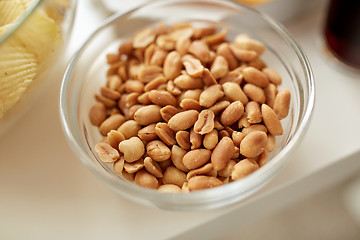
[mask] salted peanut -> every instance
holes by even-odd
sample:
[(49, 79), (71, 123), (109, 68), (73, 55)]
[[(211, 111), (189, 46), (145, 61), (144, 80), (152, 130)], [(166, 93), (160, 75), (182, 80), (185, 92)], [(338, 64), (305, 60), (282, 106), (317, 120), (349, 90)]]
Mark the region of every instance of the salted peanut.
[(211, 66), (210, 70), (216, 80), (217, 79), (224, 77), (228, 72), (229, 70), (228, 64), (226, 60), (223, 56), (219, 55), (215, 57), (215, 59)]
[(200, 60), (199, 60), (195, 58), (187, 58), (184, 62), (183, 60), (183, 64), (188, 75), (192, 76), (193, 77), (198, 77), (202, 76), (204, 70), (204, 66), (201, 64)]
[(201, 111), (202, 107), (196, 100), (190, 99), (184, 99), (179, 103), (180, 107), (184, 110), (195, 110), (199, 112)]
[(190, 139), (190, 133), (187, 131), (178, 131), (175, 137), (178, 144), (182, 149), (189, 150), (191, 146)]
[(109, 99), (116, 100), (120, 98), (120, 94), (119, 92), (107, 87), (101, 87), (100, 89), (101, 95)]
[(99, 127), (100, 134), (101, 133), (104, 137), (109, 132), (112, 130), (116, 130), (119, 126), (125, 122), (125, 118), (123, 115), (119, 114), (114, 114), (103, 121)]
[(245, 136), (245, 134), (241, 132), (235, 131), (233, 131), (231, 136), (235, 146), (238, 147), (239, 147), (241, 142)]
[(137, 172), (144, 167), (144, 163), (143, 159), (139, 159), (139, 160), (130, 163), (125, 161), (124, 164), (124, 170), (129, 173), (135, 173)]
[(223, 137), (217, 145), (213, 151), (211, 155), (211, 164), (212, 162), (214, 168), (218, 171), (226, 167), (226, 166), (231, 159), (234, 153), (234, 144), (230, 137)]
[(116, 130), (111, 130), (107, 135), (107, 140), (108, 144), (110, 144), (113, 148), (117, 149), (120, 142), (124, 140), (125, 140), (125, 136), (120, 132)]
[(133, 59), (129, 60), (127, 67), (127, 74), (128, 78), (122, 80), (124, 80), (124, 81), (128, 79), (133, 79), (135, 80), (139, 79), (139, 72), (144, 68), (144, 64), (140, 63), (141, 62), (137, 59), (135, 58), (131, 58)]
[(102, 162), (103, 161), (105, 163), (112, 163), (121, 158), (118, 151), (107, 143), (103, 142), (102, 142), (95, 144), (95, 150)]
[(178, 109), (173, 106), (169, 105), (170, 106), (166, 106), (162, 108), (161, 107), (160, 114), (162, 118), (163, 119), (167, 122), (175, 115), (180, 112)]
[(222, 86), (225, 96), (229, 98), (233, 101), (241, 101), (242, 104), (245, 105), (249, 102), (248, 98), (241, 88), (240, 85), (234, 82), (227, 82), (222, 85)]
[(200, 105), (205, 107), (207, 108), (213, 105), (216, 101), (224, 96), (224, 91), (223, 93), (221, 85), (217, 84), (216, 85), (212, 85), (205, 89), (201, 94), (199, 100)]
[(288, 115), (290, 106), (291, 95), (289, 90), (287, 89), (281, 89), (277, 94), (274, 102), (273, 109), (277, 116), (279, 120), (283, 119), (284, 118)]
[(238, 180), (245, 177), (249, 175), (258, 169), (259, 169), (259, 166), (255, 160), (251, 159), (243, 159), (233, 166), (231, 177), (232, 180)]
[(262, 72), (266, 74), (270, 82), (278, 86), (279, 85), (282, 83), (282, 79), (279, 73), (273, 69), (269, 68), (264, 68), (263, 67)]
[(124, 83), (125, 85), (125, 91), (128, 93), (134, 93), (132, 92), (142, 93), (144, 89), (144, 83), (141, 82), (137, 80), (128, 80)]
[(274, 136), (270, 134), (268, 134), (267, 137), (267, 144), (266, 149), (269, 153), (270, 152), (274, 150), (276, 141), (275, 136)]
[(209, 110), (213, 111), (215, 115), (216, 115), (222, 111), (230, 105), (230, 102), (228, 101), (220, 101), (210, 107)]
[(195, 132), (193, 127), (190, 131), (190, 137), (189, 135), (191, 146), (191, 150), (200, 148), (200, 147), (202, 143), (203, 137), (204, 136), (200, 134)]
[(131, 106), (128, 111), (127, 118), (129, 120), (134, 120), (134, 115), (137, 110), (144, 106), (145, 105), (136, 104), (132, 106)]
[(203, 139), (203, 144), (206, 149), (211, 150), (215, 148), (218, 143), (218, 133), (216, 129), (213, 129), (212, 131), (206, 134), (205, 135)]
[(181, 193), (182, 191), (180, 187), (176, 185), (172, 184), (166, 184), (162, 185), (157, 189), (159, 192), (166, 193)]
[(203, 63), (208, 63), (210, 60), (210, 50), (208, 46), (205, 42), (198, 40), (194, 40), (190, 45), (188, 49), (189, 53), (193, 54), (196, 58), (197, 58)]
[(183, 158), (183, 163), (185, 167), (191, 170), (194, 169), (196, 169), (202, 166), (210, 160), (211, 153), (212, 152), (206, 149), (194, 149), (196, 150), (192, 150), (186, 153)]
[(149, 65), (163, 66), (165, 60), (168, 53), (166, 50), (160, 48), (156, 48), (151, 56), (150, 60), (149, 61)]
[(160, 106), (172, 105), (175, 106), (177, 101), (176, 102), (176, 98), (173, 95), (166, 91), (152, 90), (151, 90), (149, 94), (149, 98), (151, 101), (153, 103)]
[(156, 45), (165, 50), (171, 51), (175, 49), (175, 42), (173, 38), (167, 34), (164, 34), (157, 36), (156, 41)]
[(169, 148), (161, 141), (157, 140), (152, 140), (154, 141), (149, 142), (146, 147), (147, 153), (153, 160), (158, 162), (165, 161), (169, 159), (171, 155), (171, 152)]
[(222, 29), (221, 31), (215, 34), (209, 35), (210, 36), (205, 36), (202, 40), (206, 42), (209, 46), (210, 45), (218, 44), (224, 41), (226, 37), (228, 31), (226, 30), (228, 29)]
[(256, 85), (256, 86), (264, 88), (265, 87), (269, 84), (269, 80), (266, 74), (257, 69), (253, 67), (245, 67), (242, 72), (244, 77), (244, 80), (249, 83)]
[(245, 136), (252, 132), (257, 131), (261, 131), (265, 133), (267, 133), (268, 130), (267, 130), (266, 126), (262, 125), (264, 124), (254, 124), (252, 125), (248, 126), (250, 127), (243, 128), (241, 132), (242, 132)]
[(224, 129), (224, 127), (219, 121), (215, 120), (214, 123), (214, 129), (218, 130), (219, 131)]
[(230, 72), (229, 72), (220, 79), (219, 84), (221, 84), (221, 85), (227, 82), (233, 82), (240, 85), (243, 79), (243, 76), (241, 72), (242, 71), (234, 70)]
[(268, 154), (267, 150), (264, 150), (256, 159), (257, 164), (258, 162), (259, 167), (261, 167), (267, 162)]
[(135, 176), (135, 183), (140, 186), (143, 187), (147, 188), (156, 189), (159, 187), (159, 183), (155, 176), (151, 175), (151, 174), (144, 170), (141, 170), (137, 172)]
[(205, 109), (206, 110), (202, 110), (199, 115), (197, 120), (194, 125), (194, 131), (202, 135), (206, 134), (212, 131), (214, 127), (214, 122), (215, 114), (211, 110)]
[(92, 125), (96, 126), (100, 126), (106, 118), (106, 109), (104, 104), (99, 102), (96, 102), (90, 109), (89, 114), (89, 118)]
[(184, 90), (193, 89), (202, 88), (204, 84), (201, 78), (194, 78), (187, 74), (183, 74), (179, 76), (174, 80), (175, 85)]
[(110, 75), (112, 76), (107, 76), (106, 86), (111, 89), (116, 90), (118, 90), (122, 83), (122, 81), (120, 77), (118, 76), (120, 75)]
[(147, 47), (146, 48), (144, 52), (144, 61), (145, 65), (150, 65), (150, 62), (153, 55), (156, 50), (157, 46), (153, 43), (151, 44)]
[(200, 190), (220, 186), (224, 183), (223, 182), (215, 177), (203, 176), (195, 176), (190, 179), (188, 183), (188, 187), (190, 191)]
[(148, 142), (157, 139), (157, 135), (155, 131), (156, 124), (154, 123), (155, 124), (151, 124), (143, 128), (138, 131), (138, 137), (142, 140)]
[(101, 95), (95, 94), (95, 97), (96, 101), (103, 103), (107, 108), (111, 108), (115, 106), (116, 106), (116, 101), (113, 100), (108, 98)]
[(275, 85), (271, 83), (269, 84), (264, 89), (265, 96), (266, 98), (266, 102), (265, 102), (268, 106), (273, 107), (278, 90), (277, 89), (276, 85)]
[(260, 42), (256, 40), (249, 37), (248, 35), (244, 34), (240, 34), (236, 36), (234, 40), (234, 45), (239, 48), (242, 49), (247, 50), (254, 51), (258, 54), (256, 55), (261, 55), (265, 50), (265, 46)]
[(253, 124), (256, 123), (260, 123), (262, 120), (261, 112), (259, 103), (258, 103), (254, 101), (251, 101), (247, 103), (245, 107), (245, 112), (249, 123)]
[(122, 133), (125, 138), (125, 139), (129, 139), (138, 135), (138, 131), (141, 129), (141, 125), (137, 122), (134, 120), (129, 120), (125, 122), (117, 129), (117, 131)]
[(178, 53), (183, 56), (184, 55), (188, 53), (188, 49), (191, 43), (191, 42), (190, 38), (186, 37), (187, 36), (183, 36), (181, 37), (176, 41), (175, 48)]
[(128, 78), (127, 67), (124, 65), (123, 65), (119, 67), (117, 71), (117, 73), (121, 80), (122, 79), (124, 81), (126, 81)]
[(120, 175), (122, 172), (124, 168), (124, 164), (125, 162), (123, 157), (119, 157), (121, 158), (115, 162), (114, 161), (113, 168), (114, 172), (118, 175)]
[(179, 76), (181, 72), (182, 67), (181, 56), (177, 51), (172, 51), (167, 55), (165, 60), (164, 63), (163, 69), (165, 77), (171, 80), (172, 80)]
[(229, 43), (221, 43), (218, 47), (216, 53), (217, 51), (217, 55), (222, 56), (225, 58), (228, 64), (229, 68), (229, 70), (234, 70), (237, 66), (238, 68), (238, 62), (233, 53), (230, 47)]
[(166, 145), (171, 146), (176, 144), (175, 133), (168, 125), (169, 124), (165, 123), (161, 122), (156, 124), (155, 131), (157, 135)]
[(144, 83), (149, 83), (149, 82), (157, 77), (162, 74), (163, 70), (163, 68), (153, 65), (149, 65), (151, 66), (145, 66), (140, 69), (136, 69), (137, 73), (137, 76), (140, 81)]
[(266, 99), (265, 93), (263, 89), (262, 88), (257, 86), (253, 84), (248, 83), (244, 85), (243, 90), (246, 95), (250, 100), (255, 101), (261, 104), (265, 103)]
[(118, 101), (118, 105), (117, 103), (119, 109), (120, 109), (122, 113), (126, 116), (128, 113), (129, 108), (126, 105), (126, 99), (128, 94), (126, 93), (124, 93), (124, 95), (123, 93)]
[(183, 158), (187, 151), (183, 149), (176, 145), (173, 145), (172, 149), (171, 150), (171, 160), (175, 167), (176, 167), (182, 171), (184, 172), (188, 172), (189, 170), (183, 163)]
[(167, 83), (166, 90), (170, 93), (175, 96), (177, 96), (181, 94), (181, 89), (175, 85), (175, 83), (171, 80), (170, 79)]
[(154, 30), (151, 28), (146, 28), (135, 34), (135, 36), (133, 38), (133, 42), (132, 44), (133, 48), (143, 48), (147, 47), (150, 43), (154, 42), (155, 40), (156, 35)]
[(246, 135), (240, 144), (240, 153), (244, 156), (248, 158), (254, 158), (258, 156), (265, 150), (267, 143), (267, 134), (261, 131), (255, 131)]
[(179, 187), (182, 187), (183, 183), (186, 182), (186, 174), (177, 168), (172, 166), (169, 166), (164, 172), (162, 180), (164, 184), (173, 184)]
[(256, 52), (252, 50), (248, 50), (239, 48), (232, 44), (231, 43), (230, 48), (237, 59), (241, 61), (245, 61), (248, 62), (253, 60), (257, 57), (257, 53)]
[(124, 160), (127, 162), (133, 162), (138, 160), (141, 158), (145, 151), (144, 145), (140, 138), (136, 137), (132, 137), (132, 138), (123, 141), (119, 143), (119, 149), (124, 155)]
[(262, 104), (261, 108), (263, 119), (263, 121), (268, 130), (270, 134), (275, 136), (284, 134), (283, 133), (283, 129), (281, 123), (273, 109), (268, 106), (269, 105), (263, 104)]
[(148, 125), (154, 123), (160, 122), (162, 119), (160, 112), (160, 107), (156, 105), (147, 105), (149, 106), (145, 106), (137, 110), (134, 115), (134, 119), (141, 125)]
[(168, 122), (168, 124), (171, 129), (175, 131), (179, 131), (188, 129), (188, 128), (192, 127), (197, 120), (199, 114), (200, 113), (195, 110), (188, 110), (175, 114)]
[(221, 113), (220, 120), (222, 124), (228, 126), (233, 124), (239, 120), (243, 114), (244, 112), (244, 108), (243, 104), (239, 101), (236, 101), (232, 103)]
[(122, 172), (122, 177), (128, 181), (130, 182), (134, 182), (135, 180), (135, 175), (137, 174), (133, 173), (129, 173), (124, 170)]
[(233, 166), (237, 163), (233, 160), (230, 160), (225, 167), (221, 170), (217, 172), (218, 175), (222, 177), (229, 178), (227, 177), (231, 177), (232, 167), (233, 169)]
[(151, 102), (149, 98), (149, 92), (146, 92), (142, 94), (137, 98), (137, 102), (141, 104), (146, 105), (151, 104)]
[(182, 37), (185, 37), (190, 39), (193, 35), (194, 34), (194, 30), (189, 24), (187, 27), (183, 27), (176, 29), (175, 29), (168, 34), (175, 40), (177, 40)]
[(127, 108), (129, 108), (134, 105), (138, 104), (137, 99), (141, 94), (136, 92), (134, 92), (127, 94), (127, 95), (125, 99), (125, 104)]
[(146, 157), (143, 162), (144, 162), (144, 166), (147, 171), (153, 175), (158, 178), (162, 178), (163, 176), (162, 170), (159, 164), (155, 161), (150, 158), (152, 157)]
[(130, 55), (132, 53), (133, 49), (133, 44), (131, 40), (126, 40), (122, 42), (119, 47), (118, 51), (119, 55)]
[(203, 89), (194, 89), (192, 90), (188, 90), (183, 93), (180, 97), (179, 99), (180, 101), (178, 102), (180, 102), (184, 99), (192, 99), (199, 102), (200, 96), (203, 91), (201, 90)]
[(186, 176), (187, 181), (189, 181), (189, 179), (195, 176), (200, 175), (206, 175), (211, 171), (213, 170), (213, 167), (211, 163), (208, 163), (201, 167), (200, 168), (189, 171)]
[(217, 30), (215, 26), (214, 25), (210, 25), (210, 26), (201, 27), (197, 28), (194, 29), (194, 31), (193, 35), (194, 39), (198, 39), (203, 38), (207, 36), (215, 34)]
[(116, 73), (121, 66), (125, 65), (125, 61), (120, 60), (118, 61), (117, 61), (111, 64), (106, 73), (106, 76), (110, 76), (116, 74)]
[(217, 84), (217, 82), (215, 78), (212, 74), (208, 68), (204, 68), (202, 75), (202, 80), (206, 86), (209, 86)]

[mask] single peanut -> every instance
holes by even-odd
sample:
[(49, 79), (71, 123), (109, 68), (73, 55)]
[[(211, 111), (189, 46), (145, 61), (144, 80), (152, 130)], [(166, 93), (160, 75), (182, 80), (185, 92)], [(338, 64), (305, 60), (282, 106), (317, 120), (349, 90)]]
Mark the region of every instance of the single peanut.
[(152, 140), (154, 141), (149, 142), (146, 147), (147, 153), (153, 160), (158, 162), (165, 161), (169, 159), (171, 155), (171, 152), (169, 148), (161, 141), (157, 140)]
[(277, 94), (274, 101), (273, 109), (277, 116), (279, 120), (283, 119), (284, 118), (288, 115), (289, 112), (291, 95), (289, 90), (287, 89), (281, 89)]
[(195, 56), (203, 63), (208, 63), (210, 59), (210, 50), (208, 46), (205, 42), (197, 40), (191, 43), (188, 49), (189, 52)]
[(181, 72), (182, 64), (181, 59), (181, 55), (176, 51), (171, 51), (167, 56), (164, 62), (163, 70), (164, 72), (165, 77), (172, 80), (179, 76)]
[(278, 135), (282, 135), (283, 133), (283, 129), (281, 123), (273, 109), (271, 109), (268, 105), (264, 104), (262, 104), (261, 109), (264, 123), (270, 133), (271, 134), (275, 136)]
[(185, 167), (191, 170), (194, 169), (198, 168), (202, 166), (210, 160), (211, 153), (212, 152), (206, 149), (194, 149), (196, 150), (192, 150), (186, 153), (183, 158), (183, 163)]
[[(163, 70), (163, 68), (153, 65), (149, 65), (151, 66), (147, 66), (140, 68), (142, 69), (137, 69), (133, 70), (136, 72), (137, 77), (141, 82), (146, 83), (148, 83), (154, 79), (162, 74)], [(135, 80), (136, 78), (136, 77), (134, 78)]]
[(198, 59), (194, 58), (189, 58), (184, 61), (183, 62), (184, 68), (185, 66), (186, 71), (190, 76), (195, 77), (199, 77), (203, 74), (204, 68), (204, 67)]
[(265, 133), (267, 133), (268, 130), (267, 130), (266, 126), (262, 125), (264, 124), (253, 124), (248, 127), (243, 128), (241, 132), (245, 135), (247, 135), (252, 132), (257, 131), (261, 131)]
[(229, 68), (229, 70), (233, 70), (234, 69), (238, 66), (238, 62), (233, 53), (230, 47), (229, 43), (222, 43), (218, 46), (217, 50), (217, 54), (224, 57), (226, 60), (228, 64)]
[(213, 105), (216, 101), (224, 96), (224, 91), (223, 93), (222, 88), (220, 85), (216, 84), (217, 85), (212, 85), (205, 89), (201, 94), (199, 100), (200, 105), (207, 108)]
[(140, 186), (142, 187), (156, 189), (159, 187), (159, 183), (155, 176), (151, 175), (151, 174), (144, 170), (141, 170), (137, 172), (135, 176), (135, 183)]
[(166, 193), (181, 193), (182, 191), (180, 187), (176, 185), (172, 184), (166, 184), (162, 185), (157, 189), (159, 192)]
[(261, 104), (265, 103), (266, 99), (265, 93), (263, 89), (262, 88), (257, 86), (253, 84), (248, 83), (244, 85), (243, 90), (246, 95), (249, 99), (257, 102)]
[(280, 85), (282, 82), (282, 81), (281, 77), (279, 73), (273, 69), (269, 68), (264, 68), (263, 67), (262, 72), (266, 74), (270, 82), (276, 85)]
[(194, 129), (193, 127), (190, 131), (190, 136), (191, 150), (196, 149), (200, 148), (200, 147), (202, 143), (203, 137), (204, 136), (194, 131)]
[(276, 142), (275, 138), (276, 137), (270, 134), (268, 134), (267, 137), (268, 141), (267, 142), (266, 150), (269, 152), (273, 151), (275, 147), (275, 142)]
[(231, 159), (234, 153), (234, 144), (230, 137), (223, 137), (217, 145), (213, 151), (211, 155), (211, 162), (213, 165), (214, 169), (218, 170), (218, 171), (224, 168), (228, 163)]
[(244, 68), (242, 72), (243, 72), (244, 80), (247, 82), (263, 88), (267, 86), (269, 84), (269, 80), (266, 74), (257, 69), (253, 67), (247, 67), (245, 68)]
[(205, 85), (208, 86), (209, 86), (217, 84), (217, 81), (208, 68), (204, 68), (202, 76), (202, 80)]
[(186, 130), (187, 129), (194, 125), (194, 124), (197, 120), (199, 114), (197, 111), (193, 110), (186, 110), (188, 111), (181, 112), (174, 115), (168, 122), (169, 127), (173, 130), (176, 131)]
[(183, 158), (186, 153), (187, 153), (186, 150), (183, 149), (176, 145), (173, 145), (172, 149), (171, 150), (171, 160), (175, 167), (176, 167), (182, 171), (184, 172), (188, 172), (189, 170), (183, 163)]
[(114, 172), (118, 175), (120, 175), (122, 173), (124, 166), (124, 164), (125, 162), (123, 157), (119, 157), (121, 158), (115, 162), (114, 162), (113, 166)]
[(100, 126), (102, 122), (106, 119), (106, 109), (104, 104), (99, 102), (96, 102), (91, 108), (89, 112), (89, 116), (91, 124), (95, 126)]
[(228, 72), (229, 70), (229, 68), (228, 64), (226, 60), (223, 56), (219, 55), (215, 57), (215, 59), (211, 66), (210, 70), (216, 80), (217, 79), (224, 77)]
[(125, 118), (123, 115), (119, 114), (115, 114), (109, 117), (104, 121), (103, 121), (99, 127), (100, 133), (105, 136), (109, 132), (112, 130), (116, 130), (119, 126), (125, 122)]
[(199, 112), (201, 111), (202, 107), (199, 103), (198, 101), (191, 99), (184, 99), (179, 103), (180, 107), (184, 110), (195, 110)]
[(217, 172), (219, 176), (227, 178), (227, 177), (231, 177), (231, 174), (233, 167), (236, 163), (234, 160), (230, 160), (224, 168)]
[(201, 78), (194, 78), (187, 74), (182, 74), (174, 79), (174, 81), (175, 85), (182, 89), (186, 89), (185, 90), (189, 89), (193, 89), (202, 88), (204, 84)]
[(138, 160), (141, 158), (145, 151), (144, 145), (142, 141), (137, 137), (133, 137), (131, 138), (123, 141), (119, 143), (119, 149), (124, 155), (124, 160), (127, 162), (133, 162)]
[(139, 109), (135, 112), (134, 117), (135, 121), (139, 123), (141, 125), (147, 125), (161, 121), (162, 119), (160, 112), (160, 107), (156, 105), (147, 105), (149, 106), (145, 106)]
[(125, 139), (129, 139), (138, 135), (138, 131), (141, 129), (141, 125), (135, 121), (133, 120), (129, 120), (125, 122), (116, 130), (122, 133), (125, 138)]
[(155, 130), (156, 124), (151, 124), (143, 128), (138, 131), (138, 136), (141, 140), (149, 142), (150, 141), (157, 139), (158, 136), (157, 135)]
[(163, 176), (163, 174), (160, 165), (155, 161), (150, 158), (152, 157), (146, 157), (144, 160), (144, 166), (147, 171), (153, 175), (158, 178), (162, 178)]
[(262, 120), (261, 112), (259, 103), (258, 103), (254, 101), (251, 101), (247, 103), (245, 107), (245, 112), (249, 123), (253, 124), (256, 123), (260, 123)]
[(258, 169), (259, 169), (259, 166), (255, 160), (251, 159), (243, 159), (234, 165), (232, 170), (231, 177), (232, 180), (237, 180), (245, 177), (252, 173)]
[(179, 186), (177, 187), (182, 187), (183, 183), (186, 182), (186, 174), (177, 168), (172, 166), (169, 166), (165, 171), (162, 179), (164, 184), (173, 184)]
[(265, 102), (268, 106), (273, 107), (275, 100), (277, 92), (277, 86), (271, 83), (269, 84), (268, 85), (268, 86), (264, 88), (264, 93), (266, 98), (266, 102)]
[(211, 188), (219, 186), (223, 184), (221, 180), (217, 179), (216, 177), (202, 176), (197, 176), (190, 178), (190, 180), (188, 182), (188, 187), (190, 191), (200, 190), (204, 189)]
[(124, 163), (124, 167), (123, 167), (126, 172), (131, 173), (135, 173), (137, 172), (144, 167), (144, 164), (143, 159), (139, 159), (139, 160), (130, 163), (125, 161)]
[(215, 115), (219, 114), (221, 112), (225, 109), (230, 105), (230, 102), (228, 101), (220, 101), (210, 107), (209, 110), (213, 111)]
[(194, 127), (194, 131), (202, 135), (206, 134), (212, 131), (214, 127), (214, 122), (215, 114), (210, 110), (206, 110), (208, 109), (201, 111), (198, 117), (198, 120), (195, 122)]
[(239, 48), (234, 45), (230, 45), (230, 47), (233, 53), (237, 59), (241, 61), (245, 61), (248, 62), (253, 60), (257, 57), (257, 53), (256, 52), (252, 50), (248, 50)]
[(265, 150), (267, 143), (267, 134), (261, 131), (254, 131), (245, 136), (243, 140), (241, 141), (240, 146), (240, 153), (244, 156), (250, 158), (254, 158), (258, 156)]
[(228, 126), (233, 124), (239, 120), (243, 114), (244, 112), (244, 108), (243, 104), (239, 101), (236, 101), (232, 103), (221, 113), (220, 120), (222, 124)]
[(152, 42), (154, 42), (156, 35), (155, 36), (155, 31), (151, 28), (145, 28), (139, 32), (134, 36), (132, 44), (133, 48), (144, 48), (150, 44)]
[(190, 139), (190, 133), (187, 131), (178, 131), (175, 137), (178, 144), (182, 149), (189, 150), (191, 146)]
[(248, 35), (244, 34), (240, 34), (236, 36), (234, 40), (234, 45), (239, 48), (242, 49), (247, 50), (254, 51), (259, 55), (260, 55), (264, 52), (265, 48), (265, 46), (260, 42), (256, 40), (249, 37)]
[(209, 163), (199, 168), (195, 169), (192, 170), (187, 173), (186, 177), (187, 181), (193, 177), (199, 175), (206, 175), (211, 171), (213, 170), (213, 167), (211, 163)]
[(178, 109), (174, 107), (169, 105), (170, 106), (166, 106), (162, 108), (161, 107), (160, 113), (162, 118), (167, 122), (175, 115), (180, 112)]
[(231, 136), (235, 146), (238, 147), (239, 147), (241, 142), (245, 136), (245, 134), (241, 132), (235, 131), (233, 131)]
[(162, 123), (157, 123), (155, 128), (155, 132), (160, 139), (166, 144), (169, 146), (175, 145), (176, 144), (175, 133), (168, 125), (169, 124), (165, 123), (161, 122)]
[(111, 108), (115, 106), (116, 105), (116, 101), (108, 98), (101, 95), (95, 94), (95, 97), (96, 101), (103, 103), (107, 108)]
[(95, 145), (95, 150), (101, 160), (102, 161), (106, 163), (112, 163), (119, 159), (120, 159), (120, 157), (119, 153), (115, 148), (111, 147), (108, 143), (102, 142), (99, 143)]
[(152, 90), (151, 90), (149, 94), (149, 98), (152, 103), (157, 105), (162, 106), (170, 105), (175, 106), (177, 101), (176, 102), (176, 98), (173, 95), (166, 91)]
[(124, 140), (125, 140), (125, 136), (120, 132), (116, 130), (111, 130), (107, 135), (107, 141), (113, 148), (117, 149), (120, 142)]
[(222, 85), (225, 96), (229, 97), (232, 101), (241, 101), (242, 104), (245, 105), (249, 102), (248, 98), (239, 85), (240, 84), (238, 84), (234, 82), (226, 82)]
[(218, 143), (218, 133), (216, 129), (213, 129), (212, 131), (206, 134), (205, 135), (203, 139), (203, 144), (206, 149), (211, 150), (215, 148), (215, 147)]

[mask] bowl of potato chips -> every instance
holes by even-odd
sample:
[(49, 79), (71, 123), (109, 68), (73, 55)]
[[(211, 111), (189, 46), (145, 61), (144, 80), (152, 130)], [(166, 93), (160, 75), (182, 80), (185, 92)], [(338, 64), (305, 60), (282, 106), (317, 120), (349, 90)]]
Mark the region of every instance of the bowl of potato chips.
[(52, 77), (48, 77), (56, 61), (62, 53), (70, 34), (72, 28), (76, 4), (75, 0), (0, 0), (0, 134), (11, 127), (33, 104), (39, 97), (44, 85), (49, 82)]

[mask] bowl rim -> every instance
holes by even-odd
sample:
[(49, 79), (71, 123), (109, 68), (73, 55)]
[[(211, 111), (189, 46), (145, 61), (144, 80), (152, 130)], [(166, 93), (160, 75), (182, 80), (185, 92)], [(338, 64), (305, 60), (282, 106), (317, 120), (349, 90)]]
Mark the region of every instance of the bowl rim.
[[(251, 186), (251, 182), (270, 172), (275, 164), (280, 164), (277, 162), (285, 162), (287, 156), (292, 153), (296, 146), (304, 135), (310, 122), (315, 102), (315, 87), (313, 73), (309, 62), (305, 54), (301, 48), (282, 24), (268, 15), (257, 10), (240, 3), (233, 0), (218, 1), (214, 0), (175, 0), (169, 1), (155, 0), (128, 11), (115, 13), (104, 21), (99, 27), (94, 30), (75, 53), (72, 57), (66, 69), (60, 91), (60, 106), (59, 111), (62, 129), (70, 146), (75, 154), (87, 168), (119, 193), (118, 186), (124, 187), (126, 194), (121, 194), (138, 202), (137, 200), (126, 195), (130, 193), (138, 198), (145, 196), (148, 200), (161, 202), (172, 203), (175, 201), (174, 194), (160, 192), (143, 188), (131, 183), (126, 183), (122, 184), (120, 180), (116, 182), (113, 179), (98, 173), (98, 170), (88, 164), (85, 159), (89, 157), (84, 151), (79, 151), (76, 145), (78, 144), (67, 121), (66, 113), (68, 109), (67, 102), (66, 93), (71, 81), (72, 74), (79, 58), (86, 47), (97, 34), (109, 25), (122, 16), (133, 13), (143, 8), (154, 5), (158, 3), (171, 4), (175, 2), (189, 3), (190, 2), (207, 2), (220, 4), (222, 5), (227, 4), (236, 7), (240, 7), (258, 15), (270, 26), (290, 45), (291, 49), (295, 52), (309, 86), (307, 90), (308, 100), (304, 107), (305, 110), (297, 130), (289, 141), (280, 152), (273, 157), (271, 161), (255, 172), (239, 181), (235, 181), (229, 184), (225, 184), (220, 187), (191, 192), (187, 194), (176, 194), (176, 203), (182, 203), (186, 202), (193, 206), (187, 206), (183, 209), (197, 209), (202, 208), (206, 209), (218, 207), (212, 204), (217, 203), (217, 199), (222, 199), (221, 194), (227, 192), (233, 192), (238, 193), (244, 191), (250, 191), (245, 186)], [(180, 210), (175, 207), (170, 210)], [(232, 203), (238, 200), (233, 201), (228, 202)], [(202, 203), (205, 199), (208, 201)], [(207, 205), (201, 207), (201, 204)]]

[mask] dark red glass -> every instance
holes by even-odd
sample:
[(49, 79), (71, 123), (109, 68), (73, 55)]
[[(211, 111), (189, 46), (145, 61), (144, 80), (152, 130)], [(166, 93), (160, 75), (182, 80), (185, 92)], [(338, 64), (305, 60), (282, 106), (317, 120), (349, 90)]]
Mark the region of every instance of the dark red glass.
[(330, 0), (327, 18), (325, 24), (325, 36), (326, 42), (331, 52), (341, 61), (351, 66), (356, 68), (360, 68), (360, 0)]

